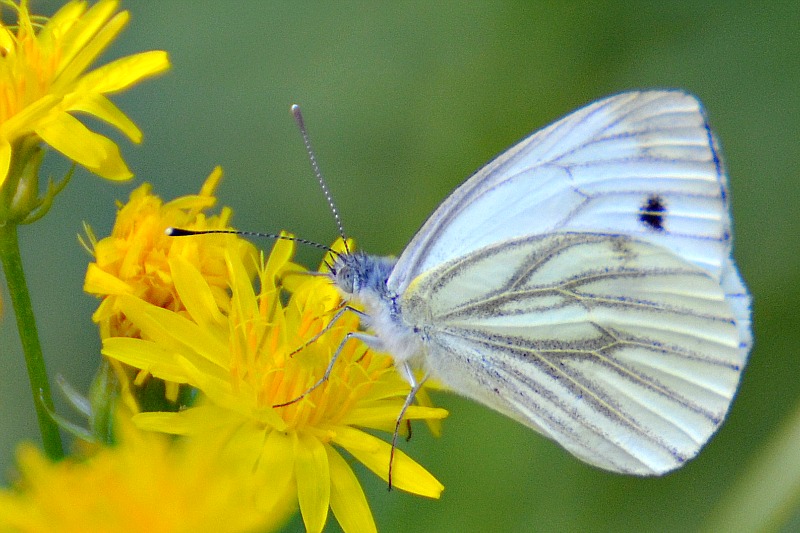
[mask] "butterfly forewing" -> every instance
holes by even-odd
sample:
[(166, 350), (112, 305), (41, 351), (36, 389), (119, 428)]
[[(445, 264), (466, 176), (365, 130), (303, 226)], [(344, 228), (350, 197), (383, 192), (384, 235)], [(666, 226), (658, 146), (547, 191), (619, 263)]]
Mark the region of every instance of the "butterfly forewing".
[(698, 99), (684, 92), (672, 90), (622, 93), (588, 105), (523, 140), (476, 173), (449, 196), (430, 217), (400, 257), (388, 283), (389, 290), (400, 295), (416, 277), (452, 259), (467, 256), (484, 247), (509, 239), (568, 231), (623, 234), (652, 243), (703, 269), (718, 284), (722, 283), (733, 308), (743, 357), (748, 354), (751, 343), (749, 297), (731, 259), (731, 231), (726, 178), (715, 141)]
[(733, 309), (740, 340), (740, 350), (743, 359), (746, 359), (752, 346), (753, 340), (751, 318), (751, 299), (746, 289), (743, 281), (733, 262), (732, 258), (728, 258), (722, 277), (721, 284), (726, 295), (726, 299)]
[[(722, 259), (729, 254), (729, 222), (724, 190), (724, 176), (701, 108), (695, 97), (679, 91), (627, 92), (602, 100), (581, 109), (525, 139), (480, 170), (438, 207), (402, 255), (390, 282), (401, 291), (415, 276), (448, 260), (504, 239), (560, 230), (634, 234), (674, 250), (719, 277)], [(661, 210), (661, 219), (641, 217), (649, 205)]]
[(733, 312), (717, 279), (665, 248), (627, 235), (566, 232), (508, 240), (440, 265), (417, 277), (400, 299), (404, 321), (420, 332), (427, 350), (426, 363), (431, 373), (455, 390), (488, 405), (544, 433), (587, 462), (611, 470), (642, 475), (657, 474), (674, 469), (696, 454), (721, 423), (736, 389), (744, 362)]

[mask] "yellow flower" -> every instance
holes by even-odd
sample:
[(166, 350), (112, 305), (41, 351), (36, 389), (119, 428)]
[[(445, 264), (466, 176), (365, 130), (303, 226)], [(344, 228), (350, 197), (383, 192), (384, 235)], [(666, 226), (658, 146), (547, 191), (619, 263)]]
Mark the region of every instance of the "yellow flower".
[(129, 16), (127, 11), (116, 12), (118, 2), (114, 0), (101, 0), (87, 10), (87, 2), (75, 0), (67, 3), (50, 20), (30, 15), (26, 0), (17, 4), (9, 0), (3, 0), (2, 4), (17, 12), (18, 23), (14, 26), (0, 24), (0, 188), (8, 177), (12, 157), (19, 144), (32, 136), (40, 139), (70, 159), (102, 177), (115, 180), (126, 179), (132, 175), (122, 158), (116, 144), (108, 138), (93, 132), (72, 115), (77, 112), (93, 116), (117, 128), (134, 142), (140, 142), (142, 134), (136, 125), (104, 95), (123, 90), (144, 79), (169, 69), (167, 54), (162, 51), (144, 52), (116, 60), (87, 73), (88, 68), (111, 43), (127, 23)]
[(189, 533), (212, 530), (218, 533), (274, 530), (282, 524), (293, 509), (286, 508), (269, 515), (259, 511), (254, 503), (255, 481), (247, 466), (227, 463), (218, 452), (223, 443), (217, 438), (174, 440), (165, 435), (139, 430), (121, 415), (116, 426), (118, 441), (117, 446), (96, 448), (84, 457), (72, 457), (60, 462), (52, 462), (30, 444), (22, 444), (18, 451), (18, 462), (21, 478), (14, 488), (0, 490), (0, 530), (33, 533), (57, 531), (64, 533), (150, 532), (157, 533)]
[(216, 204), (214, 193), (222, 177), (222, 170), (217, 166), (207, 178), (199, 194), (181, 197), (166, 203), (151, 193), (151, 186), (145, 183), (132, 192), (127, 204), (119, 204), (116, 221), (110, 236), (98, 241), (87, 225), (89, 243), (85, 245), (95, 258), (95, 262), (89, 264), (83, 290), (104, 299), (92, 319), (100, 325), (102, 338), (113, 336), (138, 336), (137, 329), (118, 312), (117, 299), (123, 295), (132, 295), (158, 306), (181, 313), (185, 307), (176, 291), (169, 261), (175, 257), (181, 257), (195, 266), (208, 282), (215, 302), (223, 309), (229, 305), (228, 274), (223, 251), (231, 247), (243, 260), (252, 274), (258, 257), (252, 243), (233, 235), (206, 235), (189, 238), (176, 238), (165, 235), (164, 230), (171, 226), (201, 230), (227, 228), (232, 214), (229, 208), (223, 208), (220, 215), (206, 218), (203, 212)]
[[(247, 265), (251, 276), (257, 263), (257, 251), (251, 243), (236, 236), (220, 234), (199, 236), (191, 238), (173, 238), (163, 234), (166, 228), (172, 226), (196, 229), (226, 229), (232, 216), (229, 208), (223, 208), (220, 215), (206, 217), (203, 212), (216, 204), (214, 192), (222, 176), (222, 168), (216, 167), (209, 176), (198, 195), (185, 196), (166, 203), (151, 193), (150, 184), (144, 184), (132, 192), (128, 204), (118, 206), (117, 220), (110, 236), (98, 241), (87, 225), (88, 243), (83, 244), (94, 255), (95, 261), (88, 266), (83, 290), (104, 299), (92, 317), (100, 329), (101, 338), (116, 336), (137, 337), (140, 331), (119, 309), (118, 303), (120, 296), (131, 295), (175, 312), (185, 313), (185, 305), (176, 289), (170, 265), (174, 258), (179, 257), (193, 265), (206, 279), (215, 304), (223, 310), (230, 305), (228, 270), (225, 264), (225, 250), (229, 249)], [(174, 401), (177, 395), (177, 387), (167, 384), (167, 397)], [(144, 371), (136, 381), (140, 385), (147, 375)]]
[[(375, 525), (362, 488), (340, 450), (344, 450), (381, 477), (387, 480), (391, 445), (363, 429), (391, 432), (410, 387), (394, 369), (391, 357), (367, 349), (361, 342), (353, 339), (344, 346), (328, 380), (296, 402), (275, 408), (304, 394), (322, 375), (347, 332), (357, 330), (358, 318), (348, 311), (331, 326), (329, 322), (341, 305), (338, 293), (326, 277), (310, 275), (291, 262), (293, 243), (279, 240), (259, 274), (260, 290), (256, 294), (241, 258), (226, 251), (232, 295), (229, 310), (224, 314), (215, 303), (212, 288), (195, 266), (179, 256), (168, 259), (178, 294), (186, 306), (186, 314), (178, 314), (131, 296), (120, 297), (119, 305), (128, 318), (142, 331), (142, 338), (105, 338), (103, 354), (138, 368), (145, 368), (161, 379), (192, 385), (205, 394), (201, 404), (177, 413), (142, 413), (133, 418), (139, 427), (183, 435), (225, 434), (230, 436), (227, 452), (251, 468), (252, 474), (265, 485), (259, 499), (261, 510), (286, 507), (287, 503), (298, 502), (308, 532), (322, 531), (330, 507), (345, 532), (375, 531)], [(431, 474), (398, 449), (394, 457), (392, 477), (395, 488), (437, 499), (443, 487)], [(408, 409), (406, 419), (438, 420), (446, 416), (446, 410), (416, 405)]]

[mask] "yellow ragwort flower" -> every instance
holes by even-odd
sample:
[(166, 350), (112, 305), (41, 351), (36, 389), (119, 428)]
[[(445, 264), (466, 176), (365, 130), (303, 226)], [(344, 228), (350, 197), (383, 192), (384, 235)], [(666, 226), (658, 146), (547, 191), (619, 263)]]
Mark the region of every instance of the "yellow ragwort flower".
[[(186, 435), (229, 434), (228, 453), (251, 467), (251, 474), (264, 484), (258, 505), (264, 511), (298, 502), (307, 531), (322, 531), (330, 508), (346, 533), (375, 531), (375, 525), (362, 488), (341, 449), (387, 480), (391, 445), (364, 429), (391, 432), (410, 387), (395, 370), (390, 356), (373, 352), (354, 338), (345, 345), (327, 381), (297, 401), (282, 407), (274, 407), (303, 395), (319, 380), (346, 334), (358, 328), (358, 317), (349, 311), (328, 327), (342, 301), (327, 277), (310, 275), (292, 262), (293, 242), (278, 241), (264, 266), (259, 269), (260, 290), (256, 293), (241, 257), (226, 251), (232, 297), (228, 312), (221, 312), (209, 283), (196, 267), (180, 256), (168, 259), (178, 295), (186, 306), (186, 314), (178, 314), (132, 296), (120, 297), (119, 307), (142, 332), (142, 338), (105, 338), (102, 353), (168, 381), (187, 383), (203, 392), (204, 402), (178, 413), (142, 413), (133, 418), (141, 428)], [(444, 487), (422, 467), (398, 449), (394, 457), (392, 478), (395, 488), (437, 499)], [(446, 416), (446, 410), (418, 405), (408, 409), (406, 419), (438, 420)], [(341, 241), (335, 249), (342, 251)]]
[(165, 228), (172, 226), (199, 230), (228, 228), (232, 212), (228, 207), (222, 208), (220, 215), (207, 217), (203, 212), (216, 204), (215, 191), (222, 177), (222, 170), (217, 166), (207, 178), (199, 194), (184, 196), (166, 203), (151, 192), (151, 186), (145, 183), (132, 192), (127, 204), (119, 204), (116, 221), (110, 236), (98, 241), (87, 225), (88, 243), (84, 244), (96, 260), (88, 265), (84, 286), (84, 290), (103, 299), (93, 318), (100, 328), (102, 338), (113, 336), (138, 336), (137, 328), (120, 313), (117, 303), (120, 296), (132, 295), (158, 306), (180, 313), (186, 308), (177, 292), (170, 267), (170, 259), (180, 257), (192, 264), (206, 279), (212, 291), (214, 300), (220, 308), (227, 309), (230, 300), (228, 292), (229, 280), (223, 250), (230, 249), (242, 257), (252, 275), (257, 256), (255, 246), (238, 236), (221, 234), (197, 236), (192, 238), (175, 238), (164, 235)]
[[(214, 206), (216, 202), (214, 194), (222, 176), (222, 169), (218, 166), (211, 173), (197, 195), (184, 196), (166, 203), (151, 193), (150, 184), (143, 184), (131, 193), (129, 203), (118, 206), (117, 218), (111, 235), (98, 241), (90, 228), (86, 226), (88, 242), (84, 244), (96, 260), (88, 265), (84, 286), (86, 292), (103, 298), (92, 319), (99, 325), (101, 338), (116, 336), (137, 337), (140, 330), (121, 311), (118, 304), (120, 296), (135, 296), (153, 304), (180, 313), (185, 312), (185, 305), (176, 291), (170, 266), (170, 259), (179, 257), (193, 265), (206, 279), (216, 304), (224, 310), (230, 305), (228, 270), (225, 264), (225, 250), (230, 250), (241, 258), (252, 277), (257, 261), (257, 251), (251, 243), (234, 235), (215, 234), (186, 238), (167, 237), (164, 232), (167, 227), (173, 226), (200, 230), (228, 228), (232, 211), (225, 206), (219, 215), (205, 217), (204, 211)], [(166, 383), (166, 398), (174, 402), (178, 394), (177, 384)], [(142, 370), (135, 383), (140, 386), (149, 374)]]
[(30, 443), (19, 446), (17, 457), (20, 479), (13, 488), (0, 488), (0, 530), (22, 533), (48, 533), (54, 531), (62, 533), (192, 533), (212, 530), (218, 533), (274, 530), (281, 526), (293, 509), (286, 508), (268, 515), (256, 509), (252, 496), (257, 488), (248, 466), (228, 463), (219, 451), (224, 442), (217, 438), (175, 440), (166, 435), (139, 430), (121, 415), (116, 426), (118, 445), (111, 447), (96, 447), (83, 457), (74, 456), (59, 462), (52, 462)]
[(18, 144), (31, 136), (37, 137), (72, 160), (104, 178), (116, 180), (127, 179), (132, 175), (121, 156), (118, 147), (111, 139), (93, 132), (72, 115), (78, 113), (91, 115), (117, 128), (135, 143), (140, 142), (142, 135), (137, 126), (106, 97), (170, 68), (166, 51), (149, 51), (122, 58), (88, 72), (88, 68), (111, 43), (127, 23), (129, 16), (127, 11), (116, 12), (118, 4), (117, 0), (101, 0), (89, 8), (87, 2), (74, 0), (65, 5), (49, 19), (31, 16), (27, 1), (2, 0), (1, 5), (16, 11), (18, 21), (15, 27), (0, 23), (0, 188), (6, 180), (14, 151)]

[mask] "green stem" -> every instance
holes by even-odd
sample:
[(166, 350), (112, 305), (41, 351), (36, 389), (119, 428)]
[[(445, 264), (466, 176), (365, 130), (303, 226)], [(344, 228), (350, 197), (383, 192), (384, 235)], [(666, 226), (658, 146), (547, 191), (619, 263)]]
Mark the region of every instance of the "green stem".
[(11, 222), (0, 224), (0, 256), (16, 316), (16, 320), (25, 358), (44, 448), (49, 457), (55, 460), (63, 458), (64, 454), (58, 426), (48, 413), (48, 409), (54, 411), (50, 388), (30, 298), (24, 273), (18, 242), (17, 225)]

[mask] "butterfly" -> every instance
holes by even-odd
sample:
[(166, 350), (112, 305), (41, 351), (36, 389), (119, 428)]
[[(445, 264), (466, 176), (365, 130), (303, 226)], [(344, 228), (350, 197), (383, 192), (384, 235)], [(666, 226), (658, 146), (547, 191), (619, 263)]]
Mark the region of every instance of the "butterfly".
[(335, 256), (329, 275), (346, 299), (362, 302), (364, 331), (353, 335), (376, 349), (387, 351), (413, 387), (406, 408), (424, 380), (415, 376), (433, 377), (448, 388), (512, 418), (553, 440), (579, 458), (602, 469), (634, 475), (660, 475), (677, 468), (696, 455), (722, 424), (736, 391), (752, 342), (749, 295), (732, 259), (732, 237), (726, 176), (718, 146), (699, 100), (679, 89), (625, 92), (592, 103), (524, 139), (467, 179), (435, 210), (396, 260), (351, 251)]

